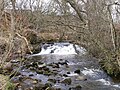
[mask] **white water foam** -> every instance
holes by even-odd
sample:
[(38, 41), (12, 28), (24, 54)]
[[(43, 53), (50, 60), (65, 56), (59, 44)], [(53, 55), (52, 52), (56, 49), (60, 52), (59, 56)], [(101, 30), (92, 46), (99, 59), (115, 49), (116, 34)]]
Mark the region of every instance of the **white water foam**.
[(80, 53), (81, 54), (85, 54), (86, 50), (82, 47), (80, 47), (77, 45), (76, 45), (69, 43), (55, 43), (51, 44), (45, 44), (43, 45), (40, 53), (34, 55), (42, 55), (51, 54), (62, 55), (66, 55), (75, 54), (73, 55)]
[(47, 47), (47, 49), (43, 48), (42, 49), (40, 53), (38, 54), (57, 54), (61, 55), (72, 54), (77, 54), (75, 51), (75, 50), (72, 44), (68, 45), (69, 46), (59, 45), (55, 44), (55, 45)]
[(71, 77), (74, 76), (78, 76), (79, 74), (72, 72), (70, 74), (66, 74)]
[(120, 88), (120, 85), (111, 85), (114, 87)]
[(111, 85), (110, 81), (108, 81), (104, 79), (97, 79), (99, 80), (95, 80), (101, 82), (105, 85)]
[(90, 76), (94, 78), (96, 77), (97, 78), (100, 74), (104, 74), (104, 72), (98, 69), (92, 69), (84, 68), (84, 70), (80, 71), (85, 75), (86, 75)]
[(87, 53), (86, 52), (85, 48), (81, 47), (77, 45), (75, 45), (76, 49), (78, 52), (78, 53), (83, 54)]
[[(95, 80), (101, 82), (105, 85), (112, 86), (113, 87), (120, 88), (120, 85), (117, 85), (113, 83), (113, 85), (110, 81), (103, 79), (97, 79), (99, 80)], [(115, 90), (116, 90), (116, 89), (115, 88)]]
[[(120, 85), (117, 85), (112, 82), (111, 84), (111, 81), (108, 77), (108, 80), (107, 78), (104, 73), (102, 70), (97, 69), (93, 69), (83, 68), (85, 69), (81, 71), (84, 75), (89, 76), (95, 79), (95, 81), (101, 82), (103, 85), (112, 86), (113, 87), (120, 88)], [(100, 77), (101, 75), (102, 77)], [(105, 80), (104, 78), (105, 78), (106, 78)], [(99, 77), (101, 78), (98, 78)], [(103, 77), (103, 76), (104, 76), (104, 77)]]

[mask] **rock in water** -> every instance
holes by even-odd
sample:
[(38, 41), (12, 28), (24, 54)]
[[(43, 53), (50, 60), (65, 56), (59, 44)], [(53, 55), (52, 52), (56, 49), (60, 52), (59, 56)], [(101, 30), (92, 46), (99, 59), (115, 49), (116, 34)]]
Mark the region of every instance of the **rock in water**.
[(88, 79), (84, 76), (78, 76), (76, 79), (76, 80), (85, 81)]
[(62, 83), (70, 85), (72, 82), (71, 78), (67, 78), (62, 81), (60, 82)]
[(79, 85), (77, 85), (77, 86), (69, 88), (69, 90), (81, 90), (83, 88)]
[(74, 71), (74, 73), (80, 74), (80, 69), (76, 69), (78, 70)]
[(56, 83), (56, 80), (54, 79), (49, 79), (47, 80), (53, 83)]

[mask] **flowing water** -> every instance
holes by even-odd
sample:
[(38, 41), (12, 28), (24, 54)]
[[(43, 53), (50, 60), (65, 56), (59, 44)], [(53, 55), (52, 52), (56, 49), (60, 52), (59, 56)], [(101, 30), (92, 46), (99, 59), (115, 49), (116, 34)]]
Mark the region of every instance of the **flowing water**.
[(98, 60), (92, 57), (85, 55), (88, 52), (82, 47), (77, 46), (79, 45), (75, 45), (68, 43), (50, 43), (48, 44), (44, 44), (42, 45), (42, 49), (40, 53), (29, 56), (29, 59), (26, 61), (21, 65), (20, 64), (20, 68), (19, 72), (20, 74), (12, 78), (12, 82), (16, 82), (19, 83), (17, 90), (120, 90), (120, 83), (117, 83), (113, 82), (112, 78), (111, 78), (103, 71), (99, 65)]

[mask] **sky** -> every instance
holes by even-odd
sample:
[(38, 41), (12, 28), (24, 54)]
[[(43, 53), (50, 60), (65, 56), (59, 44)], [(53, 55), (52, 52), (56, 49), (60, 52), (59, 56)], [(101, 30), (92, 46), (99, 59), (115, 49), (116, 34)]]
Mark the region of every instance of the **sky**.
[[(50, 1), (53, 1), (51, 0), (16, 0), (16, 7), (17, 5), (16, 9), (20, 8), (18, 9), (25, 9), (23, 10), (27, 9), (26, 10), (30, 9), (34, 11), (36, 7), (39, 7), (37, 6), (41, 7), (42, 4), (42, 7), (48, 7)], [(116, 13), (115, 6), (111, 6), (113, 7), (112, 10), (113, 8), (112, 12), (112, 16), (114, 20), (118, 18), (116, 15), (117, 11)], [(7, 9), (10, 8), (8, 9), (12, 8), (11, 5), (11, 3), (8, 3), (8, 6), (6, 7)], [(112, 1), (115, 2), (119, 2), (119, 0), (114, 0), (116, 1)], [(7, 0), (5, 1), (9, 1), (11, 0)], [(72, 8), (71, 9), (73, 12)], [(39, 1), (41, 2), (38, 2)]]
[[(21, 9), (31, 9), (31, 6), (33, 10), (34, 8), (35, 7), (38, 5), (44, 4), (42, 5), (47, 6), (50, 1), (51, 0), (16, 0), (16, 9), (20, 8)], [(11, 3), (8, 3), (6, 8), (10, 8), (8, 9), (12, 8)], [(7, 1), (10, 2), (10, 0), (6, 0), (7, 3)]]

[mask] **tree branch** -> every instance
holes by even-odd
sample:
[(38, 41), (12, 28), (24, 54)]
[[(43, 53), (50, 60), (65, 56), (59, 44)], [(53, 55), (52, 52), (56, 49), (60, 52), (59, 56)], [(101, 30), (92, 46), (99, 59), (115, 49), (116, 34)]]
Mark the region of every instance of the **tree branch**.
[[(85, 23), (86, 23), (84, 19), (83, 18), (82, 13), (81, 15), (81, 11), (79, 7), (74, 0), (64, 0), (69, 3), (74, 10), (75, 10), (78, 15), (80, 20)], [(83, 12), (83, 11), (82, 10), (82, 12)]]

